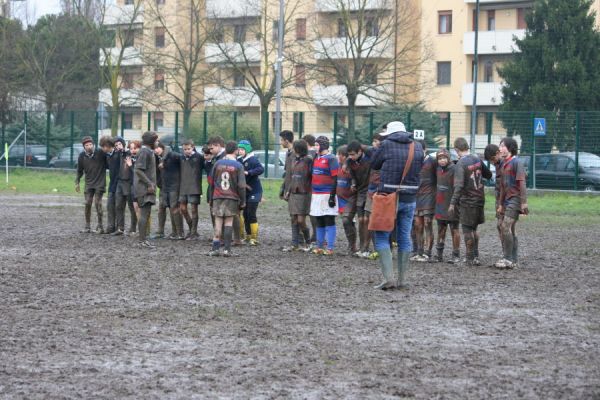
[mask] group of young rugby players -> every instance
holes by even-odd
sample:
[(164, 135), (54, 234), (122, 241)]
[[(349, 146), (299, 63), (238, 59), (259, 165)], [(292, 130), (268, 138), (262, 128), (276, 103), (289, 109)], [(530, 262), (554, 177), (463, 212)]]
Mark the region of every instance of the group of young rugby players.
[[(168, 208), (171, 224), (170, 240), (198, 240), (198, 208), (203, 194), (202, 175), (206, 175), (208, 186), (206, 193), (214, 232), (209, 256), (232, 256), (231, 245), (258, 245), (257, 209), (262, 199), (262, 188), (260, 180), (264, 167), (252, 151), (252, 144), (246, 140), (225, 142), (221, 136), (211, 137), (201, 149), (197, 149), (191, 140), (183, 141), (181, 155), (159, 141), (156, 132), (145, 132), (140, 140), (131, 140), (126, 147), (123, 138), (101, 137), (98, 149), (89, 135), (83, 138), (84, 151), (78, 156), (76, 190), (80, 191), (79, 182), (85, 174), (85, 232), (91, 232), (91, 205), (96, 207), (98, 221), (96, 233), (116, 235), (137, 235), (141, 246), (149, 248), (156, 246), (148, 240), (152, 205), (158, 204), (158, 226), (154, 238), (165, 238), (165, 227)], [(347, 254), (362, 258), (377, 259), (377, 253), (370, 250), (373, 236), (369, 229), (369, 220), (381, 173), (371, 167), (371, 160), (385, 136), (376, 133), (370, 147), (354, 141), (337, 148), (337, 154), (332, 154), (328, 137), (307, 135), (295, 141), (293, 131), (280, 132), (280, 145), (286, 150), (284, 179), (279, 197), (287, 202), (291, 223), (291, 242), (283, 251), (303, 251), (326, 256), (333, 255), (337, 234), (335, 217), (340, 216), (348, 245)], [(453, 144), (459, 160), (452, 160), (451, 153), (443, 148), (425, 158), (421, 172), (412, 232), (413, 246), (412, 262), (443, 262), (446, 234), (449, 226), (453, 252), (446, 262), (461, 263), (459, 224), (462, 228), (466, 252), (465, 262), (469, 265), (480, 265), (478, 225), (484, 222), (484, 179), (490, 179), (492, 174), (484, 162), (475, 154), (471, 154), (466, 140), (458, 137)], [(499, 145), (487, 145), (483, 158), (495, 167), (497, 226), (504, 256), (494, 265), (499, 268), (514, 268), (518, 261), (518, 241), (515, 228), (519, 215), (528, 213), (524, 167), (517, 157), (518, 145), (513, 138), (504, 138)], [(107, 208), (108, 214), (106, 230), (103, 223), (102, 197), (106, 189), (106, 169), (109, 173)], [(130, 214), (129, 231), (125, 231), (125, 210), (128, 206)], [(433, 219), (437, 221), (437, 241), (434, 240)], [(434, 241), (437, 251), (432, 254)]]

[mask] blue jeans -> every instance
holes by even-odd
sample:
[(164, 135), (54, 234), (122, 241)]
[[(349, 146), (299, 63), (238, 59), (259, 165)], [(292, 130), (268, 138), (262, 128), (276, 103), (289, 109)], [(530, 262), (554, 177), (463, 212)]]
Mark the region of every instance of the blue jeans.
[[(410, 252), (412, 248), (411, 231), (413, 222), (414, 214), (416, 207), (416, 202), (407, 203), (405, 202), (399, 202), (398, 207), (396, 220), (397, 228), (397, 234), (398, 252)], [(389, 240), (391, 232), (376, 231), (374, 232), (375, 238), (375, 249), (378, 251), (382, 249), (390, 248)]]

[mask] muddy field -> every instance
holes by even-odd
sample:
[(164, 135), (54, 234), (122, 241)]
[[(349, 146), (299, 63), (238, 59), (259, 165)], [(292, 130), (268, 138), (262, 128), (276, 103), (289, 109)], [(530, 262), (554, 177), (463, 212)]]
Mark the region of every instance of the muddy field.
[[(380, 280), (378, 263), (346, 257), (323, 258), (302, 253), (287, 255), (277, 250), (288, 242), (289, 228), (282, 204), (266, 204), (260, 208), (262, 246), (236, 250), (244, 256), (228, 259), (203, 257), (209, 249), (206, 205), (202, 205), (201, 242), (158, 242), (158, 250), (148, 251), (135, 247), (135, 239), (80, 233), (83, 207), (79, 198), (2, 195), (0, 199), (0, 398), (310, 398), (500, 398), (583, 399), (600, 398), (600, 290), (598, 225), (551, 227), (550, 223), (532, 217), (520, 225), (522, 268), (512, 271), (441, 264), (412, 264), (409, 276), (411, 291), (380, 292), (370, 288)], [(489, 265), (500, 255), (492, 222), (482, 226), (481, 257)]]

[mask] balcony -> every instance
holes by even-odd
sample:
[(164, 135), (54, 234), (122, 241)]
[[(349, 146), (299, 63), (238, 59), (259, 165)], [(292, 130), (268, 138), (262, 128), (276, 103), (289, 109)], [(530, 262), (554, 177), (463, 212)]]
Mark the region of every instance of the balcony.
[(258, 97), (248, 88), (237, 88), (215, 87), (207, 87), (204, 89), (205, 103), (206, 106), (213, 106), (224, 105), (238, 107), (259, 107), (260, 103)]
[[(120, 89), (119, 94), (119, 102), (122, 107), (142, 107), (143, 103), (141, 97), (141, 93), (139, 90), (131, 89)], [(104, 105), (112, 106), (112, 98), (110, 89), (101, 89), (99, 92), (99, 102), (106, 104)]]
[(207, 44), (205, 48), (205, 58), (208, 63), (229, 63), (233, 62), (240, 63), (258, 63), (261, 61), (262, 47), (259, 41), (255, 42), (251, 42), (237, 43), (233, 42), (214, 44)]
[[(346, 94), (347, 92), (345, 85), (330, 85), (332, 86), (315, 85), (312, 89), (312, 94), (313, 100), (316, 105), (325, 107), (346, 106), (348, 105)], [(391, 85), (381, 85), (381, 87), (376, 89), (368, 89), (369, 96), (362, 95), (358, 95), (356, 103), (356, 106), (361, 107), (369, 107), (378, 105), (385, 102), (385, 98), (389, 97), (392, 89)]]
[(221, 0), (207, 0), (206, 5), (206, 17), (210, 19), (246, 18), (247, 17), (261, 17), (261, 6), (258, 0), (229, 0), (225, 1)]
[[(497, 4), (516, 3), (531, 3), (531, 0), (480, 0), (480, 4)], [(474, 4), (478, 1), (476, 0), (465, 0), (464, 2), (468, 4)]]
[[(143, 62), (140, 49), (133, 47), (126, 47), (123, 52), (123, 55), (121, 61), (121, 66), (142, 66)], [(109, 56), (113, 63), (117, 64), (121, 48), (115, 48), (117, 47), (109, 49)], [(105, 57), (104, 52), (100, 49), (99, 60), (100, 65), (105, 65)]]
[[(525, 30), (516, 30), (479, 31), (478, 48), (479, 54), (483, 55), (506, 54), (510, 54), (514, 51), (518, 52), (519, 50), (515, 45), (514, 38), (523, 39), (525, 35)], [(470, 55), (474, 54), (474, 40), (475, 32), (465, 32), (463, 39), (463, 48), (464, 54)]]
[(351, 59), (357, 57), (358, 47), (362, 47), (361, 58), (393, 58), (393, 43), (392, 38), (374, 37), (369, 37), (365, 38), (363, 43), (352, 43), (357, 38), (351, 38), (343, 37), (341, 38), (325, 38), (313, 42), (314, 54), (315, 59)]
[(339, 12), (343, 1), (344, 9), (353, 11), (366, 10), (393, 10), (394, 6), (394, 0), (317, 0), (315, 6), (317, 12)]
[(105, 26), (130, 25), (133, 20), (133, 25), (141, 25), (144, 21), (143, 6), (139, 6), (137, 9), (137, 13), (134, 5), (118, 5), (115, 4), (107, 6), (102, 23)]
[[(478, 82), (477, 89), (477, 106), (499, 106), (502, 102), (502, 90), (503, 84), (499, 82)], [(474, 83), (464, 84), (462, 91), (462, 104), (465, 106), (472, 106), (473, 100)]]

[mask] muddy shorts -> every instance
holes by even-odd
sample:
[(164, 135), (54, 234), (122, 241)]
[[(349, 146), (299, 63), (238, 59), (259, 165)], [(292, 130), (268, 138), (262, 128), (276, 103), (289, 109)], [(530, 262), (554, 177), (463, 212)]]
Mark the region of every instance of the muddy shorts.
[(334, 207), (329, 207), (329, 202), (330, 194), (317, 194), (313, 193), (311, 196), (311, 200), (310, 215), (315, 217), (324, 216), (338, 216), (338, 206), (339, 202), (336, 195), (336, 203)]
[(519, 215), (521, 212), (521, 202), (519, 197), (513, 197), (505, 201), (504, 210), (504, 216), (517, 220), (519, 219)]
[(86, 203), (88, 204), (92, 204), (94, 197), (99, 198), (101, 199), (104, 193), (104, 191), (103, 190), (91, 189), (86, 189), (84, 193), (84, 198)]
[(288, 202), (288, 209), (290, 215), (308, 215), (310, 211), (311, 199), (311, 194), (309, 193), (301, 194), (303, 193), (291, 193)]
[(159, 206), (162, 208), (173, 208), (178, 207), (179, 203), (179, 196), (178, 192), (174, 191), (166, 192), (168, 191), (162, 191), (161, 189), (159, 199)]
[(459, 218), (460, 224), (471, 227), (475, 227), (485, 222), (485, 218), (484, 211), (483, 207), (471, 206), (459, 206)]
[(238, 205), (240, 205), (238, 200), (228, 199), (214, 199), (213, 201), (212, 212), (215, 217), (231, 217), (239, 215), (240, 210)]
[(372, 207), (373, 199), (372, 194), (368, 194), (366, 198), (364, 209), (365, 213), (366, 213), (370, 214), (372, 211)]
[(338, 209), (339, 215), (344, 216), (350, 216), (356, 213), (356, 203), (357, 197), (353, 196), (349, 199), (342, 199), (342, 198), (338, 196), (337, 199), (339, 203), (338, 205)]
[(200, 195), (180, 195), (179, 198), (179, 203), (190, 204), (200, 204)]
[(366, 205), (368, 200), (368, 196), (367, 192), (360, 192), (357, 194), (356, 201), (356, 212), (358, 216), (358, 217), (362, 217), (365, 215), (366, 209)]
[(415, 216), (422, 217), (429, 217), (433, 218), (433, 217), (435, 213), (435, 209), (427, 209), (423, 210), (416, 210), (415, 212)]

